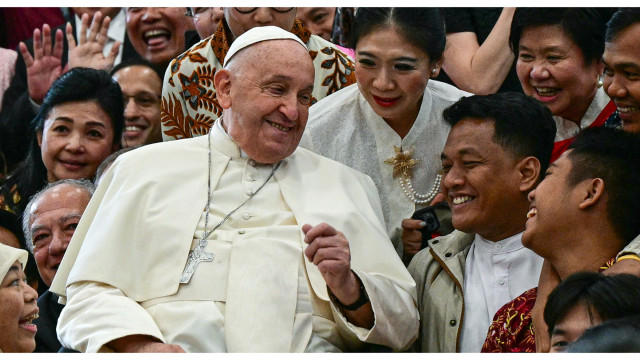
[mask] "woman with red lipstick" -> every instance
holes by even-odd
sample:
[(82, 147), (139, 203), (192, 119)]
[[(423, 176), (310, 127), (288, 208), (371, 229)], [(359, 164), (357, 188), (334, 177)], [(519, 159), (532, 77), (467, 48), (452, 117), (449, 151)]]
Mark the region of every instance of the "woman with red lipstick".
[(55, 81), (46, 96), (38, 114), (33, 120), (35, 130), (26, 159), (0, 186), (0, 208), (10, 211), (20, 216), (28, 199), (48, 183), (63, 179), (92, 179), (100, 163), (108, 156), (121, 147), (120, 143), (124, 122), (123, 96), (119, 86), (106, 71), (86, 68), (73, 68)]
[(618, 127), (620, 122), (616, 107), (601, 87), (602, 83), (600, 79), (603, 73), (604, 66), (601, 59), (604, 49), (605, 25), (612, 13), (609, 9), (582, 8), (519, 8), (515, 12), (511, 27), (510, 44), (516, 56), (516, 71), (522, 86), (524, 93), (537, 99), (550, 109), (556, 122), (557, 131), (552, 163), (564, 152), (576, 134), (582, 129), (601, 126)]
[(446, 38), (443, 15), (437, 8), (358, 8), (351, 32), (351, 47), (355, 49), (357, 86), (350, 86), (320, 101), (311, 108), (307, 127), (301, 145), (365, 173), (372, 178), (380, 193), (387, 231), (398, 253), (402, 255), (402, 245), (400, 240), (402, 220), (411, 217), (416, 209), (428, 205), (439, 191), (440, 152), (444, 146), (449, 128), (442, 120), (442, 111), (461, 97), (469, 94), (447, 84), (431, 80), (439, 74)]
[(35, 348), (35, 335), (38, 329), (32, 322), (38, 315), (38, 308), (36, 302), (38, 295), (36, 291), (27, 284), (23, 269), (27, 260), (27, 252), (21, 249), (17, 249), (7, 245), (0, 244), (0, 296), (0, 352), (33, 352)]

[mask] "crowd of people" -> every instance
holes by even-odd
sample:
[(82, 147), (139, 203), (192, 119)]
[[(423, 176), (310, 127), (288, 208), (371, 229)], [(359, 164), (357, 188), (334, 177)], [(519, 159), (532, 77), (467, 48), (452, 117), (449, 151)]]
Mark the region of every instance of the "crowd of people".
[(640, 8), (297, 8), (293, 7), (127, 8), (0, 8), (1, 27), (20, 29), (0, 40), (0, 352), (640, 352), (640, 82)]

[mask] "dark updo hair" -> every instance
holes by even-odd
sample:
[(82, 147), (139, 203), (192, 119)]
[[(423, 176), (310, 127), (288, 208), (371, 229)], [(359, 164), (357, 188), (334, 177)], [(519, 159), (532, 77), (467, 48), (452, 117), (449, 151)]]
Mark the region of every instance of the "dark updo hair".
[(637, 23), (640, 23), (640, 8), (620, 8), (617, 12), (613, 14), (607, 25), (605, 36), (605, 42), (609, 43), (621, 32), (627, 28)]
[(551, 26), (555, 25), (559, 26), (570, 39), (580, 48), (585, 63), (590, 64), (601, 59), (604, 49), (604, 41), (605, 25), (612, 11), (606, 9), (584, 8), (517, 8), (512, 21), (509, 41), (512, 50), (517, 57), (519, 50), (519, 43), (524, 30), (531, 27), (542, 26)]
[(74, 68), (69, 71), (58, 78), (51, 86), (36, 117), (32, 121), (33, 128), (38, 132), (42, 132), (45, 121), (54, 107), (64, 103), (76, 101), (96, 101), (100, 107), (110, 118), (114, 133), (113, 144), (119, 144), (121, 140), (124, 123), (124, 109), (123, 96), (119, 85), (110, 75), (107, 71), (88, 68)]
[(349, 47), (356, 49), (358, 41), (364, 36), (382, 27), (391, 26), (396, 27), (403, 36), (413, 45), (425, 52), (429, 57), (430, 62), (432, 63), (440, 60), (445, 49), (446, 39), (444, 16), (441, 9), (437, 8), (389, 8), (363, 7), (357, 9), (350, 36)]

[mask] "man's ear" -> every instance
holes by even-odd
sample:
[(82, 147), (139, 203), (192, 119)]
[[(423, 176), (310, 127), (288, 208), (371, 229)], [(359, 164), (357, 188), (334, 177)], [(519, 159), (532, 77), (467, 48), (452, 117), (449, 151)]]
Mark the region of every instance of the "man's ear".
[(41, 131), (37, 131), (36, 133), (37, 143), (38, 141), (38, 146), (41, 147), (42, 143), (42, 137), (43, 135)]
[(529, 156), (519, 161), (517, 165), (519, 173), (520, 178), (519, 183), (519, 190), (528, 194), (532, 190), (536, 187), (540, 179), (540, 172), (541, 168), (539, 160), (533, 156)]
[(231, 98), (230, 94), (231, 90), (231, 73), (226, 69), (219, 69), (214, 76), (214, 84), (216, 91), (216, 97), (220, 106), (224, 109), (227, 109), (231, 107)]
[(604, 181), (600, 178), (593, 178), (595, 179), (585, 180), (583, 184), (579, 184), (575, 186), (584, 186), (583, 191), (581, 188), (582, 194), (580, 195), (582, 198), (579, 204), (579, 209), (584, 210), (588, 208), (597, 204), (600, 200), (604, 198), (604, 194), (605, 186)]

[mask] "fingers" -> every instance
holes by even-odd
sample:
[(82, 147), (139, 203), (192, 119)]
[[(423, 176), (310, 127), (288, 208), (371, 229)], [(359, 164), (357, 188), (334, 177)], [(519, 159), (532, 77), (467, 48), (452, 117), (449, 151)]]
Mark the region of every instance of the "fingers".
[(48, 24), (44, 24), (43, 26), (42, 37), (43, 51), (43, 55), (46, 56), (50, 55), (52, 50), (51, 37), (51, 29), (49, 25)]
[(429, 205), (432, 206), (441, 202), (444, 202), (446, 199), (443, 193), (441, 192), (434, 197), (434, 198)]
[(103, 47), (104, 47), (108, 39), (108, 35), (107, 35), (111, 20), (111, 18), (107, 16), (108, 17), (105, 17), (101, 24), (100, 29), (99, 35), (97, 39), (99, 44)]
[(87, 41), (92, 42), (97, 41), (98, 34), (100, 34), (101, 28), (102, 19), (102, 15), (100, 11), (97, 11), (94, 16), (91, 22), (91, 23), (88, 36)]
[(73, 29), (71, 23), (67, 22), (65, 29), (66, 37), (69, 51), (73, 50), (76, 46), (76, 42), (73, 33)]
[(42, 42), (41, 31), (37, 28), (34, 30), (33, 41), (34, 59), (41, 59), (43, 56), (43, 46)]
[(89, 15), (86, 13), (82, 15), (81, 20), (81, 24), (80, 33), (78, 39), (78, 44), (83, 44), (87, 42), (87, 31), (89, 24)]
[[(20, 41), (19, 45), (19, 49), (24, 61), (27, 68), (31, 67), (32, 66), (34, 62), (33, 58), (29, 52), (25, 43)], [(35, 41), (34, 44), (35, 46)]]
[(55, 57), (59, 59), (62, 57), (63, 49), (63, 33), (61, 29), (58, 29), (55, 34), (55, 39), (54, 46), (52, 54)]
[(305, 242), (309, 244), (316, 238), (319, 236), (332, 236), (337, 234), (337, 231), (327, 223), (323, 223), (309, 228), (305, 232), (305, 228), (308, 224), (303, 225), (303, 231), (305, 234)]
[(403, 229), (412, 230), (419, 230), (423, 228), (426, 224), (425, 222), (421, 220), (409, 219), (406, 219), (402, 220), (401, 225)]
[(119, 53), (120, 49), (121, 42), (120, 41), (116, 41), (113, 45), (109, 53), (108, 57), (108, 61), (112, 64), (116, 61), (115, 60)]

